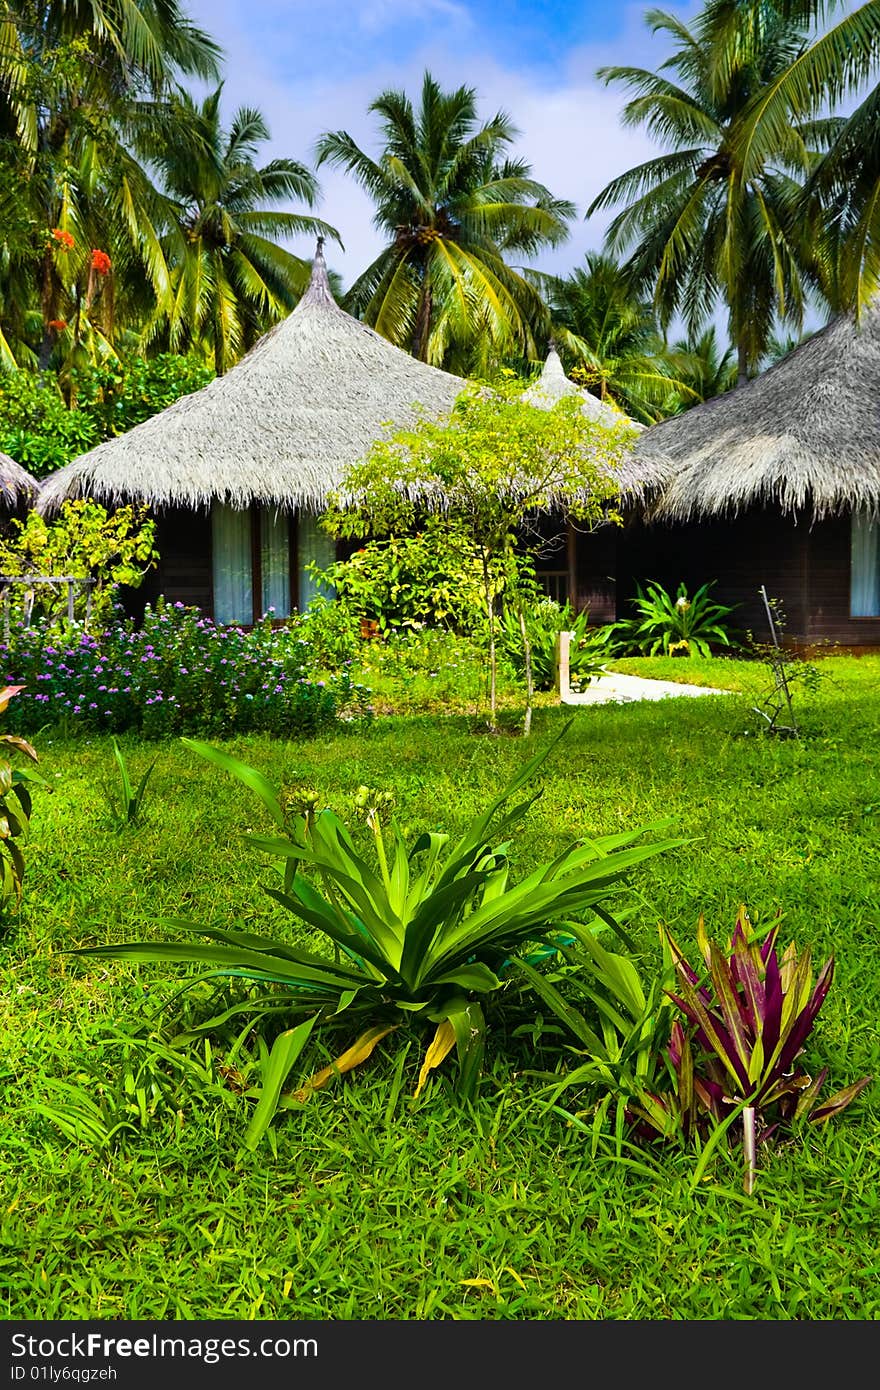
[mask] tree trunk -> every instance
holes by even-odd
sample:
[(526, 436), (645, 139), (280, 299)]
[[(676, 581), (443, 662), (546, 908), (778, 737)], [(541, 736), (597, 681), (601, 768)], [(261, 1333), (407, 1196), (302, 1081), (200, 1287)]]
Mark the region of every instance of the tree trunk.
[(425, 281), (421, 291), (413, 339), (413, 355), (421, 361), (427, 361), (427, 351), (432, 313), (432, 293), (429, 285)]
[(524, 665), (526, 681), (526, 706), (523, 731), (524, 736), (528, 736), (531, 728), (533, 697), (534, 692), (532, 662), (532, 652), (531, 643), (528, 635), (524, 611), (521, 599), (517, 596), (517, 613), (521, 636), (524, 658)]
[(483, 549), (481, 553), (481, 561), (488, 620), (489, 652), (489, 682), (490, 710), (489, 727), (491, 732), (497, 732), (497, 686), (494, 595), (487, 554)]
[(744, 343), (740, 342), (737, 349), (738, 368), (737, 379), (737, 386), (743, 385), (749, 378), (748, 370), (747, 351)]

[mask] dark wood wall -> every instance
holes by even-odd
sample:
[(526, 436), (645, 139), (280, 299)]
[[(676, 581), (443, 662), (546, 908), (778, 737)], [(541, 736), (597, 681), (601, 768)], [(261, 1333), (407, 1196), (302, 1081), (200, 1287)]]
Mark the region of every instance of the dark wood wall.
[[(637, 582), (656, 580), (673, 593), (682, 580), (691, 592), (702, 583), (717, 580), (710, 593), (720, 602), (737, 606), (731, 621), (766, 641), (768, 631), (759, 589), (763, 583), (770, 597), (779, 601), (786, 618), (786, 639), (804, 647), (834, 643), (859, 650), (880, 647), (880, 618), (850, 617), (850, 518), (846, 516), (813, 523), (804, 515), (789, 519), (769, 509), (755, 509), (733, 520), (675, 526), (650, 525), (633, 518), (624, 527), (604, 526), (591, 533), (581, 533), (555, 518), (542, 527), (555, 541), (538, 565), (549, 569), (569, 567), (569, 596), (578, 610), (587, 610), (596, 625), (632, 614), (627, 601), (635, 592)], [(171, 507), (156, 514), (159, 565), (127, 599), (126, 607), (136, 615), (161, 594), (169, 601), (196, 606), (210, 616), (213, 610), (210, 512)], [(340, 554), (357, 546), (339, 546)]]
[(141, 616), (146, 603), (154, 604), (161, 594), (170, 603), (179, 602), (200, 608), (207, 616), (213, 616), (213, 592), (210, 511), (175, 507), (156, 512), (156, 548), (160, 556), (157, 568), (150, 571), (139, 589), (130, 593), (125, 600), (127, 610), (135, 616)]
[(735, 519), (671, 526), (631, 521), (619, 536), (617, 606), (620, 617), (631, 613), (626, 601), (635, 591), (637, 581), (656, 580), (673, 593), (682, 580), (690, 592), (706, 581), (716, 580), (710, 594), (721, 603), (736, 605), (730, 621), (742, 629), (751, 630), (759, 640), (768, 640), (769, 632), (759, 586), (764, 585), (770, 598), (778, 601), (785, 616), (784, 636), (790, 643), (809, 647), (834, 643), (858, 649), (880, 646), (880, 620), (850, 617), (850, 516), (814, 522), (805, 514), (787, 518), (774, 509), (754, 509)]

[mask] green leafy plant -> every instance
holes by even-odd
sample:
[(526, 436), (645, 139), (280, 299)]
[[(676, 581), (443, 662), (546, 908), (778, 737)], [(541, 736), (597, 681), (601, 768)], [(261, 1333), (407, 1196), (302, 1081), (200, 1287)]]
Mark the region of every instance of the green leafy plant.
[(703, 584), (689, 597), (684, 583), (679, 584), (675, 598), (657, 582), (649, 582), (644, 589), (637, 585), (637, 595), (631, 602), (636, 611), (637, 617), (618, 621), (604, 630), (621, 654), (633, 652), (644, 655), (700, 656), (710, 657), (712, 644), (731, 648), (740, 645), (724, 621), (734, 609), (711, 600), (708, 596), (712, 583)]
[[(0, 914), (13, 905), (17, 907), (21, 901), (25, 864), (19, 842), (28, 832), (32, 806), (29, 784), (36, 782), (47, 788), (42, 778), (30, 771), (16, 767), (0, 756)], [(32, 745), (20, 736), (7, 733), (0, 735), (0, 743), (9, 749), (22, 754), (35, 764), (39, 757)], [(24, 686), (6, 686), (0, 692), (0, 715), (5, 712), (12, 698), (22, 690)]]
[(147, 786), (152, 773), (158, 759), (153, 759), (135, 789), (125, 758), (115, 737), (112, 741), (115, 760), (118, 774), (116, 787), (107, 779), (101, 784), (113, 823), (120, 829), (137, 824), (142, 818), (143, 804)]
[[(692, 1182), (699, 1182), (717, 1145), (741, 1122), (745, 1191), (752, 1193), (756, 1175), (756, 1147), (782, 1128), (804, 1120), (819, 1125), (839, 1113), (871, 1082), (869, 1075), (820, 1101), (827, 1067), (811, 1077), (797, 1065), (833, 978), (833, 958), (825, 963), (814, 985), (809, 951), (800, 953), (792, 942), (781, 956), (777, 949), (778, 925), (765, 934), (755, 932), (743, 907), (725, 951), (707, 938), (702, 917), (696, 934), (705, 969), (702, 976), (690, 966), (668, 929), (660, 927), (664, 964), (647, 988), (630, 958), (606, 950), (592, 931), (571, 922), (566, 964), (549, 975), (541, 975), (527, 959), (515, 965), (573, 1041), (575, 1055), (585, 1059), (549, 1086), (550, 1104), (570, 1120), (580, 1123), (589, 1114), (594, 1154), (611, 1116), (618, 1153), (625, 1140), (695, 1142), (699, 1155)], [(558, 1106), (559, 1097), (573, 1089), (583, 1089), (591, 1099), (588, 1107), (575, 1114)]]
[(669, 1037), (673, 1007), (662, 991), (659, 977), (646, 988), (632, 959), (603, 947), (594, 930), (570, 922), (571, 946), (565, 953), (569, 958), (561, 968), (547, 975), (539, 973), (529, 960), (519, 960), (516, 966), (574, 1041), (574, 1055), (585, 1059), (551, 1086), (550, 1099), (553, 1105), (567, 1089), (586, 1087), (598, 1095), (591, 1126), (594, 1155), (602, 1132), (613, 1114), (613, 1127), (619, 1149), (648, 1093), (664, 1087), (667, 1072), (663, 1051)]
[(445, 516), (425, 518), (418, 530), (409, 534), (369, 541), (344, 560), (337, 561), (324, 570), (314, 569), (315, 577), (334, 589), (337, 601), (356, 617), (375, 624), (381, 634), (403, 627), (437, 626), (470, 633), (486, 625), (479, 555), (470, 537)]
[[(90, 577), (94, 580), (87, 599), (84, 588), (76, 594), (75, 619), (82, 625), (88, 610), (92, 628), (100, 629), (112, 613), (114, 586), (138, 587), (159, 553), (154, 549), (155, 522), (147, 517), (145, 509), (129, 505), (117, 508), (112, 514), (99, 504), (85, 498), (65, 500), (56, 518), (50, 521), (34, 510), (29, 511), (24, 519), (11, 518), (9, 534), (0, 537), (0, 573), (11, 576), (37, 575)], [(42, 584), (35, 596), (35, 607), (51, 621), (65, 622), (67, 610), (67, 587)]]
[[(525, 609), (524, 614), (531, 651), (532, 670), (535, 690), (551, 690), (555, 686), (557, 642), (560, 631), (573, 633), (570, 649), (570, 680), (573, 689), (584, 688), (592, 678), (600, 673), (610, 654), (610, 645), (597, 630), (591, 629), (587, 611), (576, 613), (568, 602), (560, 604), (548, 597), (538, 597)], [(519, 676), (524, 676), (524, 657), (519, 615), (509, 607), (504, 608), (502, 623), (501, 648)]]
[(332, 956), (243, 930), (207, 927), (174, 918), (167, 923), (205, 942), (142, 941), (86, 948), (76, 954), (142, 961), (195, 963), (217, 974), (240, 976), (284, 989), (291, 1012), (318, 1013), (321, 1024), (339, 1028), (341, 1013), (360, 1029), (352, 1046), (298, 1090), (303, 1100), (333, 1076), (364, 1062), (384, 1035), (399, 1027), (434, 1025), (415, 1094), (454, 1047), (458, 1054), (460, 1091), (472, 1095), (480, 1072), (486, 1031), (482, 1000), (499, 990), (513, 957), (537, 943), (556, 944), (571, 918), (587, 911), (613, 923), (607, 904), (632, 868), (682, 841), (669, 839), (638, 845), (634, 842), (654, 826), (574, 844), (515, 883), (512, 879), (508, 838), (541, 792), (505, 811), (508, 801), (534, 776), (568, 726), (530, 760), (456, 841), (440, 832), (425, 832), (408, 845), (390, 812), (368, 788), (360, 794), (361, 811), (372, 834), (376, 861), (369, 863), (340, 819), (329, 809), (316, 811), (312, 803), (293, 816), (264, 774), (204, 743), (183, 740), (195, 752), (242, 781), (262, 802), (277, 827), (274, 836), (247, 835), (254, 848), (280, 859), (284, 887), (266, 889), (271, 897), (333, 948)]
[(688, 1032), (679, 1023), (673, 1029), (669, 1050), (678, 1096), (692, 1097), (693, 1109), (717, 1122), (720, 1131), (741, 1115), (745, 1190), (752, 1192), (756, 1174), (756, 1145), (781, 1126), (804, 1119), (819, 1125), (842, 1111), (870, 1082), (868, 1075), (820, 1103), (819, 1096), (828, 1073), (824, 1067), (813, 1078), (797, 1065), (833, 981), (834, 956), (825, 961), (814, 984), (809, 950), (799, 952), (792, 941), (781, 956), (777, 950), (778, 924), (759, 942), (743, 907), (725, 952), (708, 937), (701, 917), (696, 936), (704, 967), (702, 974), (692, 967), (670, 933), (661, 927), (661, 936), (677, 975), (677, 991), (668, 994), (691, 1026)]

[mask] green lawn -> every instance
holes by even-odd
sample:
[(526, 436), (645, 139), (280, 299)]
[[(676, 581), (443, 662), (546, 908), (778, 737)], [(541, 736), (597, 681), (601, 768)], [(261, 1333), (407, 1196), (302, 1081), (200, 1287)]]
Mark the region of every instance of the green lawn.
[[(532, 1070), (548, 1066), (549, 1050), (514, 1029), (524, 1016), (494, 1010), (485, 1077), (472, 1107), (456, 1101), (445, 1065), (413, 1102), (420, 1050), (392, 1034), (365, 1067), (275, 1122), (275, 1143), (243, 1155), (239, 1145), (253, 1103), (240, 1097), (227, 1034), (164, 1059), (144, 1044), (211, 1014), (209, 985), (178, 998), (179, 972), (71, 959), (70, 947), (150, 934), (162, 915), (278, 927), (282, 919), (260, 890), (267, 867), (250, 856), (238, 833), (266, 825), (245, 790), (176, 743), (155, 747), (121, 741), (135, 773), (159, 751), (142, 829), (112, 830), (98, 786), (113, 762), (108, 739), (60, 740), (48, 731), (36, 739), (53, 794), (37, 798), (22, 913), (2, 941), (0, 1176), (2, 1315), (12, 1318), (876, 1319), (880, 1314), (876, 1234), (880, 1217), (880, 1155), (876, 1084), (833, 1124), (762, 1152), (757, 1192), (742, 1195), (737, 1154), (722, 1154), (696, 1193), (690, 1189), (693, 1154), (646, 1151), (637, 1165), (591, 1149), (590, 1135), (543, 1106)], [(544, 795), (530, 813), (513, 854), (523, 871), (576, 836), (614, 831), (669, 815), (691, 844), (648, 863), (633, 877), (634, 926), (645, 961), (655, 957), (660, 920), (690, 947), (700, 911), (717, 937), (728, 934), (741, 901), (760, 922), (783, 910), (783, 937), (837, 958), (837, 975), (809, 1046), (808, 1060), (830, 1065), (832, 1087), (878, 1071), (877, 997), (880, 986), (880, 657), (823, 661), (826, 680), (800, 700), (801, 740), (768, 740), (751, 710), (756, 672), (735, 662), (672, 663), (687, 679), (745, 688), (735, 696), (566, 710), (542, 703), (528, 747), (536, 747), (568, 717), (574, 723), (546, 769)], [(308, 783), (346, 817), (361, 783), (391, 789), (406, 830), (459, 827), (526, 756), (521, 738), (487, 736), (474, 714), (389, 716), (302, 744), (243, 738), (226, 745), (281, 784)], [(52, 1082), (70, 1081), (131, 1129), (104, 1151), (67, 1139), (33, 1107), (58, 1100)], [(627, 669), (668, 676), (656, 662), (629, 663)], [(325, 1058), (318, 1048), (301, 1074)]]

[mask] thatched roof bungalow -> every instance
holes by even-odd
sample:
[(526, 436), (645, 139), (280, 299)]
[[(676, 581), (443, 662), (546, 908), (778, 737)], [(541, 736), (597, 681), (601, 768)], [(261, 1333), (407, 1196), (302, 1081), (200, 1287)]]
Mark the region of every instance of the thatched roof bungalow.
[(148, 504), (156, 516), (160, 562), (140, 594), (197, 605), (220, 622), (253, 622), (271, 607), (280, 615), (306, 605), (312, 591), (307, 562), (326, 563), (333, 555), (332, 543), (316, 527), (316, 516), (349, 467), (363, 457), (391, 420), (398, 428), (416, 423), (420, 410), (436, 416), (449, 411), (462, 387), (461, 379), (419, 362), (343, 311), (332, 297), (320, 240), (308, 289), (289, 317), (270, 330), (232, 370), (121, 436), (101, 444), (56, 472), (42, 485), (37, 507), (50, 515), (67, 499), (86, 495), (109, 506), (129, 501)]
[[(422, 414), (436, 419), (448, 414), (465, 384), (462, 379), (414, 359), (341, 309), (332, 297), (320, 240), (308, 290), (289, 317), (275, 327), (229, 372), (121, 436), (105, 442), (54, 473), (42, 485), (36, 506), (50, 516), (68, 499), (88, 496), (109, 506), (138, 501), (149, 506), (156, 518), (160, 563), (139, 593), (140, 600), (158, 596), (198, 606), (221, 622), (253, 622), (272, 607), (279, 616), (306, 606), (315, 586), (306, 568), (312, 560), (324, 566), (335, 554), (333, 544), (317, 527), (316, 517), (351, 467), (392, 429), (414, 425)], [(551, 405), (573, 383), (567, 382), (553, 352), (535, 389)], [(607, 423), (620, 424), (620, 415), (584, 392), (585, 408)], [(639, 482), (631, 471), (620, 478), (623, 487), (636, 489)]]
[(854, 648), (880, 646), (880, 303), (877, 299), (859, 317), (840, 316), (754, 380), (643, 432), (634, 449), (635, 464), (668, 469), (669, 480), (646, 510), (644, 523), (628, 529), (624, 567), (630, 579), (657, 579), (669, 586), (715, 580), (718, 600), (738, 604), (737, 619), (763, 637), (769, 636), (758, 587), (782, 603), (788, 640), (804, 646), (832, 641)]

